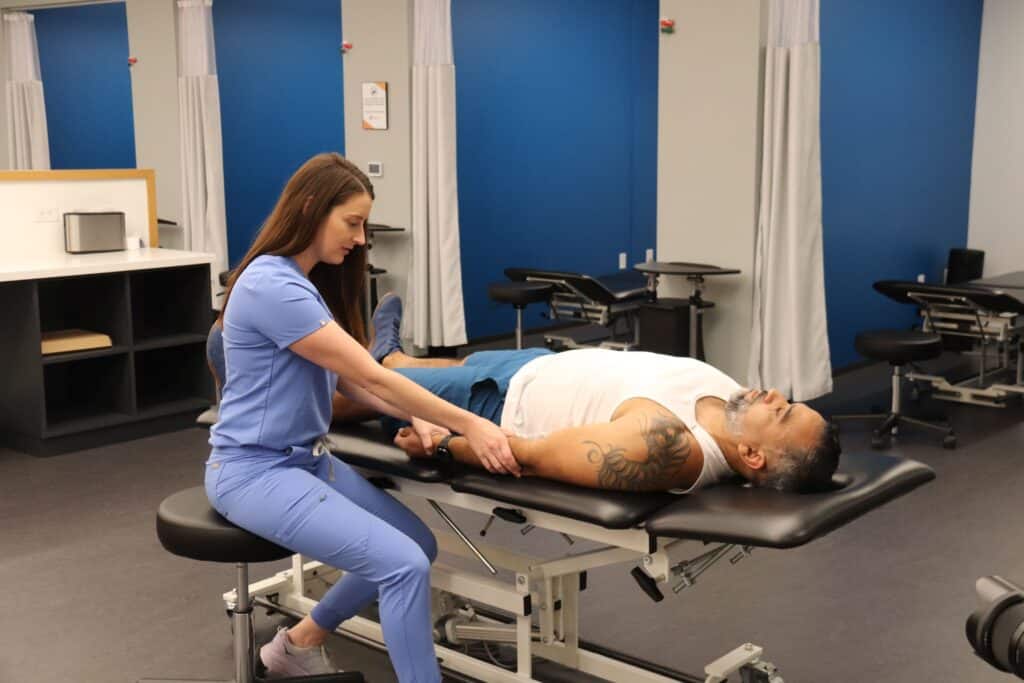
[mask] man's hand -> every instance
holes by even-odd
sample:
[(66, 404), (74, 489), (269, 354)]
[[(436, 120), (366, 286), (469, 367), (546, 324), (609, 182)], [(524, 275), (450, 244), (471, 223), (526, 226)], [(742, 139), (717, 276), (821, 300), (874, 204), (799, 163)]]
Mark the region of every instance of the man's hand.
[(413, 417), (411, 421), (411, 427), (414, 433), (420, 440), (422, 449), (428, 454), (432, 454), (433, 450), (433, 438), (435, 434), (443, 436), (449, 434), (449, 430), (426, 421), (419, 418)]
[(433, 447), (431, 443), (429, 449), (425, 447), (423, 442), (411, 427), (401, 427), (394, 438), (395, 445), (402, 449), (410, 458), (426, 458), (432, 455)]

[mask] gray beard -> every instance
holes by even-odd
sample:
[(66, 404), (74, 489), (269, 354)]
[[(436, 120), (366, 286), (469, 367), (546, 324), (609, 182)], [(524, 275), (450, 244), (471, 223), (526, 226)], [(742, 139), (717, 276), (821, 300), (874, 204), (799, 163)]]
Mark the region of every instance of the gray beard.
[(727, 430), (734, 436), (739, 436), (742, 432), (742, 422), (745, 414), (752, 402), (745, 397), (749, 389), (739, 389), (732, 394), (725, 405), (725, 422)]

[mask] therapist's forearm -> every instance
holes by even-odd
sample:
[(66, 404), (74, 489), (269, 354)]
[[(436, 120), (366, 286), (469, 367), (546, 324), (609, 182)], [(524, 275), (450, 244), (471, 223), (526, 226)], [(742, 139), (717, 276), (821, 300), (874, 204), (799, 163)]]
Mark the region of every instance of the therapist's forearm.
[(407, 422), (411, 422), (411, 415), (353, 382), (339, 379), (338, 388), (348, 399), (377, 412)]
[(386, 403), (399, 407), (412, 415), (457, 432), (464, 433), (472, 421), (476, 419), (474, 415), (443, 400), (402, 375), (379, 366), (376, 371), (366, 378), (364, 388)]

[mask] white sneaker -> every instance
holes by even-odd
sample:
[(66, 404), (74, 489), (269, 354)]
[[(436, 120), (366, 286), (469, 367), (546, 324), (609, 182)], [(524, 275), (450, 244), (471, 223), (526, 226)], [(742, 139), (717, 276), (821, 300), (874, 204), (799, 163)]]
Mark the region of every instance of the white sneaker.
[(287, 628), (280, 626), (275, 636), (270, 642), (260, 647), (260, 659), (266, 667), (268, 672), (280, 676), (303, 676), (336, 673), (340, 672), (331, 662), (323, 645), (306, 648), (300, 648), (293, 644), (287, 634)]

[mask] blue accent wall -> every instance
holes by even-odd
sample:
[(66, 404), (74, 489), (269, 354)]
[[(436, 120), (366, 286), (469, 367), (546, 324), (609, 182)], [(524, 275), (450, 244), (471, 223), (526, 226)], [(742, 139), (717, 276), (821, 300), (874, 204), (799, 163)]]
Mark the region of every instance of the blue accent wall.
[(344, 152), (344, 117), (341, 52), (341, 9), (339, 0), (302, 0), (300, 8), (285, 0), (216, 0), (213, 6), (217, 65), (220, 90), (229, 257), (232, 265), (245, 254), (259, 228), (270, 213), (290, 175), (309, 157), (324, 151)]
[(44, 93), (51, 162), (52, 169), (132, 168), (136, 166), (133, 116), (129, 67), (129, 49), (125, 6), (122, 2), (32, 11), (35, 23)]
[(858, 331), (881, 328), (909, 328), (917, 319), (915, 309), (885, 299), (871, 288), (874, 281), (888, 278), (913, 280), (921, 272), (932, 282), (941, 281), (949, 248), (966, 246), (981, 21), (983, 0), (821, 0), (821, 120), (824, 256), (829, 339), (834, 369), (860, 360), (852, 345)]
[[(600, 274), (616, 271), (619, 252), (627, 251), (630, 264), (643, 260), (644, 249), (656, 247), (657, 105), (659, 18), (656, 0), (452, 0), (452, 13), (457, 99), (459, 205), (463, 288), (468, 336), (474, 338), (508, 332), (514, 328), (514, 311), (487, 299), (487, 283), (504, 279), (503, 268), (517, 266), (565, 269)], [(539, 304), (527, 308), (527, 327), (545, 324)]]

